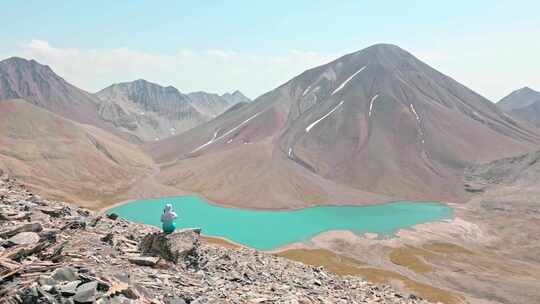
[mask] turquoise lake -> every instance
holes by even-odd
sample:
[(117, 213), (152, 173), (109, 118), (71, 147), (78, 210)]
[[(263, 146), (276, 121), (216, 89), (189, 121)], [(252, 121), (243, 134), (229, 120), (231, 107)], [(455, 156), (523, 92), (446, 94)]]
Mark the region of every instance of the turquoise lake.
[(265, 250), (276, 248), (291, 243), (308, 241), (314, 236), (328, 230), (349, 230), (356, 233), (363, 233), (368, 232), (389, 235), (401, 228), (406, 228), (421, 223), (449, 218), (452, 214), (452, 209), (445, 204), (430, 202), (414, 202), (404, 201), (366, 206), (319, 206), (296, 210), (284, 211), (270, 211), (230, 208), (218, 206), (209, 203), (197, 196), (181, 196), (155, 199), (137, 200), (111, 209), (106, 213), (116, 213), (122, 217), (132, 221), (161, 227), (160, 216), (166, 203), (172, 203), (178, 216), (176, 223), (178, 228), (197, 227), (202, 228), (202, 233), (206, 235), (223, 237), (250, 247)]

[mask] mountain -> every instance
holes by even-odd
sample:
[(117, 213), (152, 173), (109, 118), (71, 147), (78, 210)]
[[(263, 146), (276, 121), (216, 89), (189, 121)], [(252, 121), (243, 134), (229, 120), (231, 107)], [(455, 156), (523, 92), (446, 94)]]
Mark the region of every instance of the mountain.
[(33, 60), (28, 60), (15, 57), (0, 61), (0, 100), (14, 99), (21, 98), (35, 105), (74, 121), (81, 123), (93, 125), (114, 132), (114, 127), (103, 120), (98, 113), (99, 99), (95, 96), (72, 85), (56, 74), (52, 70), (49, 66), (43, 65)]
[(242, 93), (239, 91), (237, 90), (232, 93), (226, 93), (220, 96), (225, 99), (230, 103), (228, 104), (247, 103), (251, 102), (251, 100)]
[(437, 71), (395, 45), (379, 44), (342, 57), (332, 62), (306, 71), (276, 89), (261, 96), (246, 106), (227, 112), (213, 120), (180, 135), (147, 145), (147, 149), (157, 161), (166, 164), (157, 178), (168, 185), (199, 192), (216, 201), (231, 204), (272, 208), (288, 208), (319, 203), (368, 203), (387, 199), (438, 200), (462, 200), (465, 194), (461, 185), (462, 170), (471, 163), (491, 160), (529, 151), (540, 143), (539, 134), (509, 117), (488, 100), (447, 76)]
[(503, 110), (508, 111), (521, 108), (526, 107), (540, 100), (540, 93), (528, 87), (524, 87), (520, 89), (515, 91), (514, 91), (507, 96), (502, 99), (497, 103)]
[(528, 87), (523, 88), (515, 91), (499, 101), (497, 104), (504, 110), (514, 117), (528, 122), (539, 127), (540, 127), (540, 92), (533, 90)]
[(114, 84), (96, 93), (100, 100), (99, 114), (105, 119), (124, 131), (130, 133), (144, 141), (157, 140), (181, 133), (211, 119), (213, 117), (220, 114), (234, 104), (233, 97), (229, 100), (218, 95), (204, 92), (196, 92), (188, 94), (184, 94), (172, 86), (165, 87), (140, 79), (132, 82)]
[(232, 94), (228, 93), (221, 95), (199, 91), (190, 93), (188, 95), (192, 102), (191, 103), (199, 112), (203, 113), (207, 116), (211, 117), (215, 117), (224, 112), (232, 106), (239, 103), (246, 103), (251, 101), (240, 92), (236, 91)]
[(152, 172), (153, 162), (135, 146), (99, 128), (89, 125), (74, 122), (21, 99), (0, 101), (0, 168), (11, 175), (20, 179), (33, 188), (50, 197), (57, 197), (95, 208), (114, 201), (116, 195), (128, 187), (136, 180)]

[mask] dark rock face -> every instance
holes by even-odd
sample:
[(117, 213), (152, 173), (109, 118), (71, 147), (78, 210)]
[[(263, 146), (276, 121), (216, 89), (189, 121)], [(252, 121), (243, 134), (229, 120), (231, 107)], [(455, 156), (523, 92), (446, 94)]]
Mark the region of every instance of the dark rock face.
[(196, 251), (200, 244), (200, 229), (184, 229), (171, 234), (157, 233), (153, 233), (145, 236), (141, 242), (139, 247), (140, 251), (144, 254), (162, 257), (166, 260), (176, 263), (182, 260), (186, 260), (187, 257), (196, 254)]

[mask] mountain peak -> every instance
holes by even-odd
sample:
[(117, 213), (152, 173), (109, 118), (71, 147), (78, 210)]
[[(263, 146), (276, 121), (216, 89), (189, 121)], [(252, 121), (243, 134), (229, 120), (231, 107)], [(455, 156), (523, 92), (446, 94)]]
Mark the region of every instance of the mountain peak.
[(400, 47), (396, 45), (392, 44), (384, 43), (378, 43), (380, 44), (375, 44), (361, 50), (354, 54), (368, 54), (372, 56), (395, 56), (399, 57), (408, 56), (406, 57), (412, 56), (411, 54)]
[(501, 108), (506, 111), (510, 111), (523, 108), (540, 101), (540, 93), (534, 90), (527, 86), (519, 89), (512, 92), (508, 95), (500, 100), (497, 104)]
[(227, 99), (231, 104), (234, 104), (244, 102), (249, 102), (252, 100), (247, 97), (239, 90), (236, 90), (232, 93), (227, 92), (220, 97)]
[(403, 51), (403, 49), (398, 46), (394, 44), (386, 43), (377, 43), (366, 48), (363, 50), (369, 50), (386, 51), (390, 50), (395, 51)]
[(540, 92), (537, 91), (527, 86), (526, 86), (522, 87), (522, 88), (515, 91), (513, 92), (518, 93), (529, 93), (536, 94), (540, 93)]
[(44, 65), (33, 59), (27, 59), (20, 57), (19, 57), (13, 56), (15, 57), (10, 57), (1, 61), (0, 60), (0, 65), (6, 66), (10, 66), (18, 68), (22, 68), (41, 69), (46, 70), (50, 72), (52, 72), (52, 70), (48, 65)]

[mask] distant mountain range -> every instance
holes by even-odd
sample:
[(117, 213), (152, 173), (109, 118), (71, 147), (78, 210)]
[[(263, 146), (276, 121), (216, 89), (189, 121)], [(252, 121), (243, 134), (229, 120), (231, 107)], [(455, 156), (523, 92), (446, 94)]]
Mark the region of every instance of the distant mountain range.
[(225, 111), (236, 103), (250, 101), (241, 92), (237, 91), (220, 96), (216, 94), (202, 92), (183, 94), (171, 86), (165, 87), (143, 80), (117, 84), (112, 85), (95, 94), (91, 94), (72, 85), (53, 72), (51, 68), (35, 61), (14, 57), (0, 62), (0, 100), (22, 98), (38, 106), (77, 122), (97, 126), (122, 137), (136, 142), (160, 139), (180, 133), (209, 120)]
[(498, 109), (496, 105), (447, 76), (435, 70), (397, 46), (381, 44), (342, 57), (328, 64), (308, 70), (278, 88), (263, 95), (251, 103), (234, 111), (229, 111), (213, 120), (177, 136), (149, 145), (149, 151), (157, 161), (169, 164), (158, 176), (161, 182), (202, 193), (213, 200), (231, 204), (269, 208), (284, 208), (318, 203), (359, 201), (370, 202), (392, 199), (435, 200), (455, 200), (463, 196), (460, 176), (467, 164), (487, 161), (529, 151), (540, 144), (539, 132), (521, 124)]
[(514, 117), (528, 122), (540, 128), (540, 93), (528, 87), (523, 88), (515, 91), (499, 101), (497, 105)]

